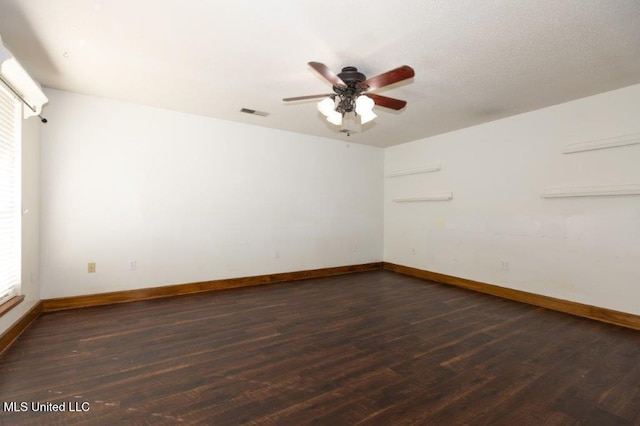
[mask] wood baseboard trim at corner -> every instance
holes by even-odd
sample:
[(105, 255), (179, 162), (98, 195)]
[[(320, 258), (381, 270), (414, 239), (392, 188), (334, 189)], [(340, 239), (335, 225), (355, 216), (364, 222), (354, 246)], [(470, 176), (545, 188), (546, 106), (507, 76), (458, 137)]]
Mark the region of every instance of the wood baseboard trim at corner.
[(28, 329), (29, 327), (37, 318), (41, 314), (43, 306), (42, 301), (39, 301), (15, 323), (0, 336), (0, 354), (4, 353), (22, 333)]
[(440, 283), (447, 284), (512, 300), (595, 320), (633, 329), (640, 330), (640, 316), (632, 314), (609, 309), (551, 297), (471, 280), (392, 263), (384, 262), (383, 269), (415, 277)]
[(48, 312), (71, 309), (130, 302), (183, 295), (242, 287), (302, 280), (381, 269), (383, 265), (381, 261), (371, 263), (289, 272), (237, 278), (224, 279), (191, 283), (113, 292), (96, 294), (46, 299), (42, 301), (42, 312)]

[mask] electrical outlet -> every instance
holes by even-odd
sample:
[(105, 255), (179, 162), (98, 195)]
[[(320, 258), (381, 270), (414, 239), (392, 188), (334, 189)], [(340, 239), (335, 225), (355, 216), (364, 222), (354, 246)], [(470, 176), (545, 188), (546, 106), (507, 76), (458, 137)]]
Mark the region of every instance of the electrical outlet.
[(96, 264), (95, 262), (91, 262), (89, 263), (88, 264), (88, 273), (95, 273), (96, 271)]
[(135, 260), (133, 260), (129, 262), (129, 270), (132, 271), (136, 270), (137, 268), (137, 261)]
[(358, 250), (358, 246), (357, 245), (353, 245), (352, 251), (355, 252), (359, 251)]
[(274, 254), (273, 258), (274, 257), (276, 259), (278, 259), (280, 256), (279, 251), (275, 251)]
[(509, 270), (510, 268), (510, 262), (506, 260), (501, 260), (500, 263), (500, 268), (504, 270)]
[(411, 249), (412, 255), (416, 255), (416, 249), (414, 248)]

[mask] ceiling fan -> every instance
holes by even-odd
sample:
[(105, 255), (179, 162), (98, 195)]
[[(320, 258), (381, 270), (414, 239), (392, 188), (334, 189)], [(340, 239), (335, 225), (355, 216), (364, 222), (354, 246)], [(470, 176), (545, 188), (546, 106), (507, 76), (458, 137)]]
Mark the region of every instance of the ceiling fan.
[(317, 62), (309, 62), (308, 64), (333, 86), (333, 93), (284, 98), (284, 102), (300, 101), (325, 98), (317, 104), (319, 111), (324, 114), (329, 122), (336, 125), (342, 125), (345, 114), (356, 115), (360, 117), (360, 125), (377, 118), (371, 109), (376, 105), (398, 111), (406, 106), (406, 101), (375, 94), (370, 92), (395, 83), (414, 77), (414, 70), (410, 67), (405, 65), (368, 79), (353, 66), (344, 67), (341, 72), (336, 75), (324, 64)]

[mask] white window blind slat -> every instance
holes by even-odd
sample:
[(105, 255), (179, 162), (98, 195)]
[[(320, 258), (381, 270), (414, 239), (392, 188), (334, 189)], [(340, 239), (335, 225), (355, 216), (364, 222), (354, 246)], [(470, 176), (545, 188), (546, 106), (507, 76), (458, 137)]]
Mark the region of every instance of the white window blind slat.
[(3, 111), (0, 111), (0, 122), (4, 123), (5, 126), (9, 128), (13, 128), (15, 123), (13, 122), (12, 117), (8, 117)]
[(20, 225), (20, 146), (18, 130), (20, 115), (19, 103), (0, 83), (0, 305), (20, 293), (20, 259), (21, 255), (20, 240), (21, 236)]

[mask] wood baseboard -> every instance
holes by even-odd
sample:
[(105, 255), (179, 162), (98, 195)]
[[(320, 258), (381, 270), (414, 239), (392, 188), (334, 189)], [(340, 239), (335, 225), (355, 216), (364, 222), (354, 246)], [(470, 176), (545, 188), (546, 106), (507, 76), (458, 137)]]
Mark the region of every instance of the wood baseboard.
[(532, 293), (457, 277), (387, 262), (383, 262), (383, 268), (388, 270), (423, 279), (451, 285), (537, 306), (617, 325), (633, 329), (640, 330), (640, 316), (613, 310)]
[(190, 283), (105, 293), (47, 299), (42, 301), (42, 310), (46, 312), (137, 301), (190, 294), (242, 287), (276, 283), (325, 277), (336, 275), (380, 269), (382, 268), (382, 262), (372, 262), (374, 263), (361, 264), (273, 274)]
[(15, 323), (0, 336), (0, 354), (2, 354), (35, 320), (41, 314), (43, 305), (41, 301), (39, 301), (25, 314)]

